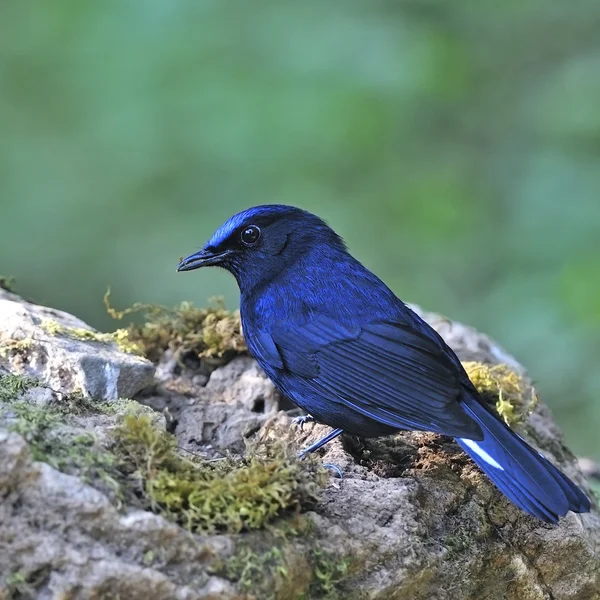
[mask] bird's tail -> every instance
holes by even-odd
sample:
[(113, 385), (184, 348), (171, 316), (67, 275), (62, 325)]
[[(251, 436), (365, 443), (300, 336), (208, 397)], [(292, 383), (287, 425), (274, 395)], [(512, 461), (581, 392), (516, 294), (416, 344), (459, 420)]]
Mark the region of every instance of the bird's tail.
[(590, 511), (590, 501), (578, 486), (496, 417), (474, 398), (466, 397), (463, 402), (464, 409), (481, 426), (484, 436), (482, 442), (462, 438), (456, 440), (464, 450), (488, 476), (497, 487), (518, 507), (546, 522), (555, 523), (570, 510), (578, 513)]

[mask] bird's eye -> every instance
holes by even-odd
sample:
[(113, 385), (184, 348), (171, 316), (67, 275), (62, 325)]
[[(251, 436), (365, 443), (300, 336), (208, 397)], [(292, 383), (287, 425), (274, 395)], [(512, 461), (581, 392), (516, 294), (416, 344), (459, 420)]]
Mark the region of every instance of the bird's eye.
[(241, 235), (241, 240), (244, 245), (248, 246), (252, 246), (256, 244), (261, 236), (261, 232), (260, 228), (254, 225), (252, 225), (242, 230)]

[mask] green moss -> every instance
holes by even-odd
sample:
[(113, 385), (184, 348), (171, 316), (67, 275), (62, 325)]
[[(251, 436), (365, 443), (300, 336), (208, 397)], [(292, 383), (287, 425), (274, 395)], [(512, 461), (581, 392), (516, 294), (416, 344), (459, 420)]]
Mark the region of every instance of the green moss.
[(459, 527), (456, 531), (454, 531), (443, 539), (443, 544), (447, 551), (445, 558), (446, 560), (450, 560), (454, 559), (474, 545), (477, 541), (477, 538), (469, 531)]
[(8, 404), (4, 404), (1, 408), (0, 414), (6, 421), (10, 430), (23, 436), (30, 445), (34, 458), (38, 459), (44, 454), (41, 449), (45, 442), (44, 438), (48, 432), (61, 425), (61, 420), (59, 415), (53, 411), (41, 408), (23, 401), (18, 400)]
[[(125, 401), (114, 403), (93, 402), (81, 394), (70, 394), (55, 399), (42, 408), (19, 399), (23, 392), (40, 383), (19, 377), (7, 376), (0, 379), (0, 390), (5, 401), (0, 404), (0, 419), (6, 427), (24, 437), (29, 444), (32, 457), (66, 473), (75, 474), (102, 491), (117, 505), (126, 504), (152, 510), (195, 532), (235, 532), (262, 528), (282, 515), (292, 513), (314, 503), (326, 475), (309, 460), (300, 462), (289, 447), (281, 442), (266, 442), (252, 449), (250, 458), (236, 461), (229, 459), (213, 462), (187, 457), (178, 452), (176, 438), (163, 430), (156, 422), (162, 418), (145, 407)], [(81, 429), (81, 415), (110, 419), (115, 424), (108, 439), (98, 440), (92, 432)]]
[(274, 545), (262, 551), (244, 545), (228, 560), (222, 575), (236, 583), (240, 592), (261, 600), (344, 600), (350, 597), (348, 592), (344, 588), (343, 583), (347, 578), (350, 567), (350, 560), (319, 549), (308, 550), (303, 546), (295, 546), (285, 544), (281, 546)]
[(313, 580), (310, 586), (306, 600), (312, 599), (333, 600), (343, 600), (349, 596), (343, 589), (343, 582), (347, 578), (351, 563), (350, 559), (346, 557), (340, 557), (331, 553), (316, 548), (311, 551), (310, 561), (313, 571)]
[(32, 346), (32, 340), (28, 338), (19, 340), (9, 339), (4, 339), (0, 341), (0, 356), (4, 358), (11, 357), (17, 355), (26, 356), (31, 348)]
[(83, 328), (66, 327), (53, 320), (45, 320), (42, 324), (42, 328), (51, 335), (58, 335), (78, 340), (108, 344), (115, 343), (121, 351), (145, 356), (156, 363), (168, 348), (178, 357), (191, 352), (200, 358), (220, 358), (229, 353), (241, 353), (247, 350), (241, 331), (240, 311), (230, 312), (225, 309), (221, 300), (215, 300), (212, 306), (205, 308), (196, 308), (191, 302), (184, 302), (174, 308), (138, 303), (119, 312), (110, 305), (110, 289), (103, 298), (107, 311), (114, 319), (121, 320), (128, 315), (142, 314), (144, 319), (142, 324), (131, 323), (127, 328), (122, 328), (110, 333), (103, 333)]
[[(45, 409), (49, 415), (54, 415), (60, 420), (64, 420), (71, 416), (108, 415), (116, 415), (131, 412), (152, 412), (151, 409), (145, 407), (134, 400), (126, 399), (120, 399), (112, 401), (98, 400), (85, 395), (81, 392), (76, 392), (65, 394), (55, 393), (56, 397), (49, 407)], [(40, 381), (26, 376), (10, 374), (5, 376), (0, 375), (0, 403), (11, 403), (20, 398), (24, 393), (33, 388), (44, 388), (51, 389)], [(32, 406), (32, 411), (36, 406)]]
[(7, 575), (4, 581), (4, 585), (0, 585), (0, 597), (4, 600), (32, 600), (38, 597), (37, 590), (47, 579), (49, 574), (49, 569), (46, 567), (33, 572), (27, 572), (23, 570), (15, 571)]
[[(298, 512), (313, 504), (327, 475), (310, 460), (299, 462), (290, 446), (280, 441), (269, 441), (252, 448), (249, 459), (209, 461), (180, 454), (175, 437), (160, 428), (147, 408), (125, 401), (116, 403), (125, 414), (115, 414), (109, 403), (96, 403), (79, 394), (69, 394), (40, 407), (19, 399), (23, 392), (40, 383), (9, 375), (1, 379), (8, 400), (0, 404), (0, 419), (3, 425), (27, 439), (33, 459), (47, 463), (64, 472), (75, 474), (103, 492), (116, 504), (149, 509), (195, 532), (237, 532), (264, 529), (254, 534), (263, 542), (243, 548), (220, 568), (220, 573), (235, 581), (241, 591), (259, 599), (287, 600), (293, 598), (340, 598), (339, 586), (347, 569), (347, 562), (320, 551), (308, 552), (312, 521)], [(115, 425), (107, 439), (98, 440), (92, 432), (80, 429), (81, 415), (110, 419)], [(15, 593), (29, 585), (26, 576), (14, 576)], [(157, 557), (150, 550), (143, 557), (144, 564), (152, 565)]]
[(76, 475), (84, 481), (93, 485), (108, 495), (115, 505), (135, 501), (135, 488), (122, 473), (118, 458), (111, 452), (104, 449), (92, 433), (69, 427), (65, 422), (65, 414), (58, 410), (47, 407), (42, 408), (23, 401), (16, 401), (8, 404), (0, 405), (0, 417), (10, 431), (20, 434), (28, 443), (32, 458), (46, 463), (63, 472)]
[(226, 567), (225, 576), (236, 583), (240, 592), (269, 600), (273, 600), (281, 596), (278, 591), (289, 574), (284, 553), (279, 547), (274, 547), (263, 553), (257, 553), (245, 546), (229, 559)]
[(51, 335), (58, 335), (82, 341), (91, 341), (106, 344), (115, 343), (121, 351), (133, 354), (142, 354), (142, 348), (130, 339), (129, 332), (123, 329), (119, 329), (111, 333), (103, 333), (83, 328), (66, 327), (53, 320), (44, 320), (41, 325), (44, 330)]
[(47, 463), (63, 472), (76, 475), (105, 493), (118, 506), (124, 503), (138, 504), (136, 485), (124, 474), (120, 458), (102, 444), (92, 432), (81, 429), (78, 420), (81, 416), (104, 416), (120, 419), (119, 413), (151, 411), (132, 401), (99, 402), (77, 393), (59, 396), (44, 406), (38, 406), (21, 399), (23, 392), (36, 387), (45, 387), (36, 380), (16, 375), (0, 376), (0, 421), (8, 430), (20, 434), (28, 443), (32, 459)]
[(123, 415), (129, 413), (134, 413), (145, 412), (152, 413), (152, 409), (146, 407), (133, 400), (120, 398), (116, 400), (106, 401), (92, 398), (78, 391), (68, 394), (61, 394), (60, 397), (52, 407), (66, 416), (115, 415)]
[(184, 302), (174, 308), (138, 303), (122, 311), (115, 310), (110, 303), (110, 289), (105, 296), (104, 300), (107, 311), (114, 319), (121, 320), (128, 315), (141, 314), (144, 319), (142, 324), (130, 324), (126, 330), (121, 330), (120, 336), (129, 343), (134, 345), (150, 360), (157, 362), (167, 349), (172, 350), (177, 358), (191, 352), (200, 358), (219, 358), (229, 353), (241, 353), (247, 350), (242, 334), (239, 311), (230, 312), (225, 309), (221, 300), (215, 300), (212, 307), (198, 308), (189, 302)]
[(25, 376), (9, 374), (11, 375), (0, 376), (0, 402), (8, 402), (17, 398), (30, 389), (38, 384), (36, 380)]
[(3, 590), (9, 599), (16, 598), (34, 598), (34, 590), (28, 583), (26, 574), (20, 570), (9, 574), (6, 578), (6, 583)]
[(509, 426), (519, 425), (525, 422), (526, 418), (535, 408), (538, 402), (538, 398), (534, 388), (519, 375), (503, 364), (491, 366), (483, 363), (475, 362), (464, 362), (463, 364), (473, 384), (486, 400), (494, 405), (498, 413)]
[[(480, 547), (493, 537), (495, 532), (495, 527), (490, 521), (490, 515), (496, 509), (490, 505), (484, 507), (479, 505), (474, 509), (460, 513), (455, 513), (449, 516), (444, 535), (439, 538), (442, 545), (447, 550), (444, 560), (451, 561), (456, 559), (476, 546)], [(507, 503), (502, 503), (499, 509), (503, 510)]]
[(114, 433), (116, 443), (114, 450), (122, 459), (122, 463), (129, 471), (130, 477), (138, 481), (139, 489), (149, 508), (166, 516), (192, 531), (221, 531), (234, 532), (261, 528), (281, 514), (314, 503), (323, 480), (323, 474), (313, 469), (310, 462), (302, 463), (281, 443), (261, 449), (265, 454), (255, 454), (250, 459), (238, 462), (230, 460), (210, 462), (185, 458), (176, 452), (176, 439), (171, 435), (155, 427), (147, 415), (127, 415)]
[(314, 521), (305, 514), (295, 513), (286, 518), (279, 520), (267, 528), (273, 536), (287, 541), (294, 538), (305, 538), (311, 535), (314, 531)]

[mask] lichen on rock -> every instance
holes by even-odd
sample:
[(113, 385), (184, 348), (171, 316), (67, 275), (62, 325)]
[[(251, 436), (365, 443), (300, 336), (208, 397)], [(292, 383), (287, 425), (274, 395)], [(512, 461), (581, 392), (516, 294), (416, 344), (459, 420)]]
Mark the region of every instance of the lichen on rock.
[(105, 344), (109, 344), (114, 342), (121, 351), (139, 355), (143, 354), (142, 348), (134, 342), (130, 341), (130, 336), (128, 331), (124, 329), (119, 329), (110, 333), (103, 333), (80, 327), (68, 327), (61, 325), (56, 320), (45, 320), (41, 325), (44, 330), (51, 335), (59, 335), (76, 340), (97, 342)]

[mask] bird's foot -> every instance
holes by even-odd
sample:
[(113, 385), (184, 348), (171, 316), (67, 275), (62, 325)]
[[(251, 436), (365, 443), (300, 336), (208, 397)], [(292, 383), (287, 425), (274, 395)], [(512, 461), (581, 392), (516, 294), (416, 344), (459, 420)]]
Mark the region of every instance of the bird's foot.
[(296, 417), (292, 419), (292, 425), (299, 426), (301, 431), (303, 430), (303, 426), (307, 423), (316, 421), (315, 420), (313, 416), (309, 414), (307, 415), (303, 415)]
[[(298, 457), (301, 459), (307, 455), (319, 449), (329, 442), (343, 433), (343, 430), (338, 428), (333, 430), (326, 436), (298, 453)], [(324, 463), (323, 466), (331, 470), (337, 474), (340, 479), (343, 479), (343, 473), (339, 467), (331, 463)], [(308, 414), (309, 420), (315, 420)]]

